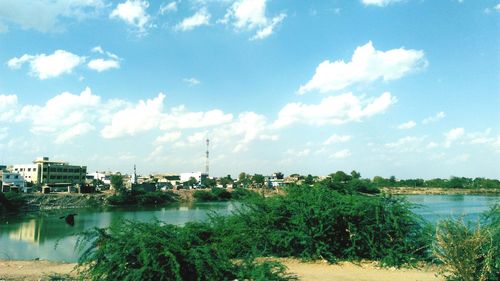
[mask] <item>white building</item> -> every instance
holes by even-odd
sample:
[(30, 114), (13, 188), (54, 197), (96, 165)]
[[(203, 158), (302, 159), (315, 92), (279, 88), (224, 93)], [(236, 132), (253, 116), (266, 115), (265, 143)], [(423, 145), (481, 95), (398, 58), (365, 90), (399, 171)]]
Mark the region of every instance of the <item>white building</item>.
[(103, 182), (104, 184), (109, 185), (111, 184), (111, 179), (110, 181), (111, 175), (110, 173), (100, 172), (97, 171), (93, 173), (89, 173), (86, 175), (86, 179), (91, 180), (99, 180)]
[(27, 193), (29, 189), (32, 189), (26, 186), (26, 182), (24, 178), (21, 174), (4, 171), (2, 171), (1, 174), (2, 192), (6, 187), (11, 188), (17, 188), (22, 191)]
[(180, 182), (182, 183), (186, 182), (190, 180), (190, 178), (195, 178), (199, 183), (204, 179), (208, 178), (208, 174), (207, 173), (197, 172), (191, 172), (189, 173), (181, 173), (180, 176)]

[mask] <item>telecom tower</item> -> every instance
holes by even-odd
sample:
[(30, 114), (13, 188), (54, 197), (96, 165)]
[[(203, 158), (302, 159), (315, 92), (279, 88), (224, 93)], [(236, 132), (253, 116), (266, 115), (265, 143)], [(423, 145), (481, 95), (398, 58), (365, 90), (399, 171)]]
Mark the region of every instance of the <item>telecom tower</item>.
[(206, 142), (206, 148), (207, 146), (206, 153), (206, 159), (205, 168), (205, 172), (208, 176), (209, 172), (209, 140), (207, 137)]

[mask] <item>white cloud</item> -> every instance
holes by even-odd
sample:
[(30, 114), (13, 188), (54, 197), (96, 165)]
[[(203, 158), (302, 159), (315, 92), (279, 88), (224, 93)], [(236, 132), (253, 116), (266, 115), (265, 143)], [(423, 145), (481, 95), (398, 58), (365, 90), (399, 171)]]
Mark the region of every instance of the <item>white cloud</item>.
[(323, 142), (323, 145), (328, 145), (336, 143), (340, 143), (349, 141), (351, 138), (351, 136), (347, 135), (339, 135), (333, 134), (335, 135), (330, 136), (327, 140)]
[(177, 3), (178, 2), (174, 1), (167, 4), (165, 3), (160, 6), (159, 12), (162, 16), (163, 15), (170, 12), (176, 12), (177, 10)]
[(401, 138), (394, 142), (386, 143), (385, 146), (386, 148), (396, 152), (402, 153), (407, 152), (412, 152), (419, 151), (424, 147), (423, 143), (426, 138), (425, 136), (421, 137), (406, 136)]
[(115, 68), (117, 69), (121, 66), (120, 65), (119, 61), (110, 59), (94, 59), (89, 62), (87, 66), (91, 69), (95, 70), (98, 72), (100, 72)]
[(330, 156), (330, 158), (341, 159), (346, 158), (352, 155), (352, 154), (349, 149), (344, 149), (339, 151), (338, 151), (334, 153), (334, 154)]
[(387, 6), (387, 5), (403, 1), (401, 0), (361, 0), (362, 3), (367, 6), (370, 5), (382, 7)]
[(471, 144), (485, 144), (492, 143), (495, 141), (494, 137), (490, 137), (492, 130), (491, 128), (487, 128), (484, 132), (475, 132), (467, 134), (467, 138), (469, 139)]
[(170, 113), (164, 115), (161, 120), (160, 129), (164, 130), (177, 129), (200, 128), (214, 126), (223, 124), (231, 121), (233, 117), (232, 114), (225, 114), (223, 111), (216, 109), (205, 112), (188, 112), (184, 106), (180, 106), (178, 107), (172, 108)]
[(179, 131), (176, 131), (172, 132), (167, 132), (161, 136), (157, 137), (155, 141), (156, 144), (169, 142), (173, 142), (177, 140), (181, 137), (181, 132)]
[(305, 148), (307, 149), (300, 150), (288, 149), (285, 153), (295, 157), (306, 157), (310, 155), (311, 151), (309, 148)]
[(163, 102), (165, 98), (164, 94), (160, 93), (155, 99), (147, 99), (146, 101), (140, 100), (138, 104), (124, 109), (114, 113), (110, 125), (105, 126), (101, 131), (101, 136), (108, 139), (120, 137), (127, 135), (133, 135), (159, 127), (160, 124), (163, 117)]
[(17, 109), (17, 96), (15, 95), (6, 95), (0, 94), (0, 121), (7, 121), (13, 119), (16, 113)]
[[(0, 140), (1, 140), (5, 139), (8, 135), (8, 132), (9, 128), (5, 127), (0, 127)], [(0, 144), (0, 148), (2, 147)]]
[(398, 79), (406, 75), (426, 67), (428, 63), (422, 50), (415, 50), (402, 48), (385, 51), (379, 51), (374, 48), (371, 41), (366, 44), (356, 48), (350, 62), (345, 62), (341, 60), (333, 62), (326, 60), (319, 64), (314, 75), (309, 82), (299, 88), (298, 93), (304, 94), (310, 91), (317, 90), (322, 93), (340, 90), (355, 84), (365, 82), (371, 82), (380, 79), (387, 81)]
[(91, 131), (95, 129), (95, 127), (88, 123), (79, 123), (74, 126), (73, 126), (57, 135), (56, 140), (55, 138), (55, 143), (60, 144), (64, 143), (78, 136), (86, 134)]
[(97, 46), (93, 48), (92, 47), (91, 52), (95, 53), (104, 54), (104, 51), (102, 47), (101, 46)]
[(29, 0), (2, 0), (0, 3), (0, 27), (3, 26), (4, 32), (8, 30), (7, 24), (14, 24), (18, 25), (23, 29), (32, 29), (43, 32), (59, 32), (64, 30), (63, 20), (73, 19), (76, 20), (82, 20), (97, 15), (102, 9), (106, 7), (105, 1), (101, 0), (39, 0), (35, 1)]
[(232, 22), (232, 25), (238, 30), (257, 30), (256, 34), (249, 39), (253, 40), (264, 39), (272, 34), (276, 26), (282, 22), (285, 18), (287, 14), (282, 13), (270, 19), (266, 16), (266, 8), (267, 0), (240, 0), (234, 2), (232, 6), (227, 11), (223, 19), (218, 22), (226, 24)]
[(32, 55), (25, 54), (18, 58), (16, 57), (9, 60), (7, 64), (12, 69), (18, 69), (25, 63), (30, 63), (30, 74), (42, 80), (57, 77), (63, 74), (70, 74), (74, 68), (85, 62), (85, 58), (63, 50), (56, 50), (53, 54), (47, 55), (46, 54)]
[(22, 120), (27, 120), (31, 121), (32, 125), (31, 131), (36, 134), (52, 134), (56, 136), (56, 142), (61, 143), (65, 142), (73, 138), (87, 133), (95, 128), (89, 122), (95, 121), (95, 116), (102, 104), (99, 96), (93, 95), (90, 89), (87, 88), (78, 95), (67, 92), (64, 92), (48, 100), (44, 106), (30, 105), (24, 106), (21, 111), (19, 118)]
[(188, 31), (200, 26), (207, 25), (209, 24), (211, 16), (206, 9), (201, 9), (192, 16), (184, 19), (180, 23), (175, 26), (175, 30), (182, 31)]
[(197, 132), (187, 137), (187, 139), (188, 143), (192, 144), (199, 143), (204, 143), (207, 137), (207, 132)]
[(438, 147), (438, 144), (435, 142), (429, 142), (426, 147), (426, 148), (430, 149)]
[(427, 117), (423, 121), (422, 119), (422, 124), (427, 124), (436, 122), (442, 119), (446, 116), (444, 112), (441, 111), (441, 112), (436, 113), (436, 115)]
[(129, 25), (133, 26), (141, 33), (145, 32), (147, 27), (148, 22), (150, 21), (150, 17), (146, 10), (149, 6), (149, 3), (147, 1), (137, 0), (127, 0), (126, 2), (118, 4), (116, 8), (112, 11), (109, 17), (112, 18), (118, 18), (124, 21)]
[(272, 19), (269, 24), (265, 26), (261, 29), (257, 31), (257, 32), (254, 36), (249, 39), (251, 40), (259, 40), (264, 39), (270, 36), (273, 32), (275, 27), (279, 24), (286, 18), (286, 14), (282, 13), (277, 16), (273, 18)]
[(183, 82), (187, 83), (191, 86), (193, 86), (197, 85), (201, 83), (198, 79), (191, 77), (193, 78), (187, 78), (183, 79)]
[(360, 121), (365, 118), (385, 112), (390, 106), (397, 102), (397, 99), (388, 92), (385, 93), (373, 100), (366, 100), (358, 98), (351, 93), (348, 93), (336, 96), (332, 96), (325, 98), (318, 104), (310, 105), (299, 103), (292, 103), (288, 104), (281, 109), (278, 115), (278, 119), (274, 122), (273, 126), (278, 128), (297, 123), (303, 123), (316, 126), (325, 125), (336, 125), (349, 122)]
[(499, 3), (493, 8), (496, 10), (500, 10), (500, 3)]
[(445, 147), (450, 147), (452, 143), (461, 138), (465, 135), (465, 131), (464, 128), (454, 128), (444, 134), (445, 136)]
[(412, 120), (409, 121), (404, 123), (403, 123), (398, 126), (398, 129), (402, 130), (406, 129), (410, 129), (416, 126), (416, 122)]

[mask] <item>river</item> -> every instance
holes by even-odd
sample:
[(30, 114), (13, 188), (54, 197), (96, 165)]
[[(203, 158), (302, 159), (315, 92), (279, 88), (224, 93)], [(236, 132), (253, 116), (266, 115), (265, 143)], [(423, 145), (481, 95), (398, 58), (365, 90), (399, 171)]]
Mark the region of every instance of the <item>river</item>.
[[(54, 211), (0, 219), (0, 259), (28, 260), (38, 258), (45, 260), (75, 262), (79, 256), (74, 249), (78, 233), (94, 227), (105, 227), (125, 219), (144, 221), (157, 220), (172, 224), (181, 225), (190, 221), (203, 221), (212, 213), (224, 215), (229, 214), (238, 208), (238, 203), (227, 202), (174, 204), (164, 207), (144, 208), (111, 208), (103, 210), (93, 209), (85, 209)], [(473, 220), (478, 218), (480, 214), (489, 209), (495, 204), (500, 204), (500, 196), (474, 195), (407, 195), (408, 201), (421, 205), (414, 211), (433, 223), (440, 219), (452, 216), (462, 216), (466, 219)], [(60, 217), (70, 213), (77, 213), (74, 226), (67, 225)]]

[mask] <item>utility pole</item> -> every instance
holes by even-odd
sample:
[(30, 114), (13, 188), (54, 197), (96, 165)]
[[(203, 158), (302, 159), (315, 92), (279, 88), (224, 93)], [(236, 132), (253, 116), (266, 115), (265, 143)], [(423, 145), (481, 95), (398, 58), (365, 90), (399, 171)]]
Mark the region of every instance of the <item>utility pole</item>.
[(209, 140), (207, 137), (206, 142), (206, 159), (205, 168), (205, 172), (208, 176), (209, 172)]

